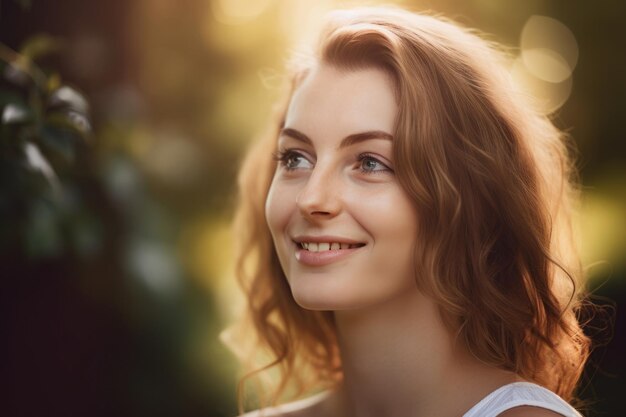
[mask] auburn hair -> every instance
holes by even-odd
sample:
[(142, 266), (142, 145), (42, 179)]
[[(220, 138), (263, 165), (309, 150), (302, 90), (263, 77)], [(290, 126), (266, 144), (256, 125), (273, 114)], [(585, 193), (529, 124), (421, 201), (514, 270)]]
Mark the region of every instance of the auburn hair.
[[(279, 262), (265, 218), (264, 207), (276, 164), (272, 157), (291, 94), (314, 65), (324, 64), (343, 69), (380, 68), (393, 78), (399, 110), (394, 133), (393, 154), (396, 177), (418, 212), (419, 234), (414, 259), (418, 288), (435, 300), (446, 323), (477, 359), (549, 388), (571, 402), (589, 352), (589, 343), (576, 316), (582, 300), (583, 278), (572, 220), (579, 196), (570, 140), (512, 82), (507, 71), (508, 56), (501, 48), (469, 30), (442, 18), (391, 8), (360, 8), (329, 13), (314, 53), (294, 59), (288, 91), (269, 132), (251, 148), (240, 170), (238, 202), (235, 220), (236, 274), (248, 299), (245, 319), (252, 327), (239, 337), (266, 351), (266, 363), (251, 370), (240, 382), (239, 409), (243, 409), (242, 381), (271, 368), (279, 369), (278, 383), (262, 401), (265, 405), (278, 403), (288, 387), (295, 387), (295, 397), (309, 390), (332, 387), (343, 378), (332, 312), (303, 310), (294, 300)], [(231, 340), (231, 346), (245, 341)]]

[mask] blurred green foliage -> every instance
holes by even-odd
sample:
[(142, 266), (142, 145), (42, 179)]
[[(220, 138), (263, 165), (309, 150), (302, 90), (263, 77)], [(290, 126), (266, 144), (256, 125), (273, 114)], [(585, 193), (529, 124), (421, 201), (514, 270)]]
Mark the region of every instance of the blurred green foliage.
[(92, 213), (82, 208), (79, 199), (72, 189), (71, 176), (77, 154), (82, 152), (91, 135), (88, 103), (82, 94), (61, 82), (60, 76), (54, 72), (42, 70), (36, 63), (39, 59), (60, 49), (60, 42), (52, 37), (42, 35), (29, 39), (19, 52), (14, 52), (4, 45), (0, 44), (0, 181), (0, 250), (8, 252), (17, 244), (27, 256), (33, 259), (60, 256), (64, 251), (91, 252), (99, 245), (96, 222)]

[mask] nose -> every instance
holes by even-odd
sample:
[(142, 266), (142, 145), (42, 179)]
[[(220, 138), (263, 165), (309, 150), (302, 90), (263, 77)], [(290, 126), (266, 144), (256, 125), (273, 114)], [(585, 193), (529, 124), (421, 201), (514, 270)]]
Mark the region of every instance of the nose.
[(298, 194), (296, 200), (297, 206), (302, 216), (310, 220), (318, 220), (335, 217), (340, 212), (341, 208), (340, 188), (339, 179), (333, 172), (332, 167), (324, 168), (318, 163), (312, 171), (305, 184)]

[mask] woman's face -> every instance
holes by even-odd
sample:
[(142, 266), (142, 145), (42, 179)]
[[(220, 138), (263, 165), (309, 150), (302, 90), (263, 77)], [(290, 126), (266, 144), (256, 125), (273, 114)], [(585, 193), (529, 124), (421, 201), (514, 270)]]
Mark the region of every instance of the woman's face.
[(395, 177), (392, 150), (394, 122), (398, 111), (391, 79), (379, 69), (340, 70), (328, 65), (321, 65), (309, 73), (294, 93), (287, 112), (285, 124), (278, 138), (278, 164), (266, 202), (265, 213), (281, 265), (289, 283), (294, 298), (301, 307), (316, 310), (340, 310), (362, 308), (385, 302), (415, 288), (412, 255), (417, 233), (416, 212)]

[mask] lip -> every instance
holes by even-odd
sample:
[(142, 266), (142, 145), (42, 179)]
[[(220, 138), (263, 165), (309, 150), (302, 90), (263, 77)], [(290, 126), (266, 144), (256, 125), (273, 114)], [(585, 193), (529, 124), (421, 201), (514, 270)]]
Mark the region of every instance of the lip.
[[(300, 263), (307, 266), (324, 266), (344, 259), (366, 246), (365, 243), (350, 239), (334, 236), (298, 236), (293, 239), (296, 251), (295, 254), (296, 260)], [(362, 244), (365, 245), (355, 248), (330, 250), (318, 252), (312, 252), (305, 249), (300, 246), (300, 242), (333, 243)]]

